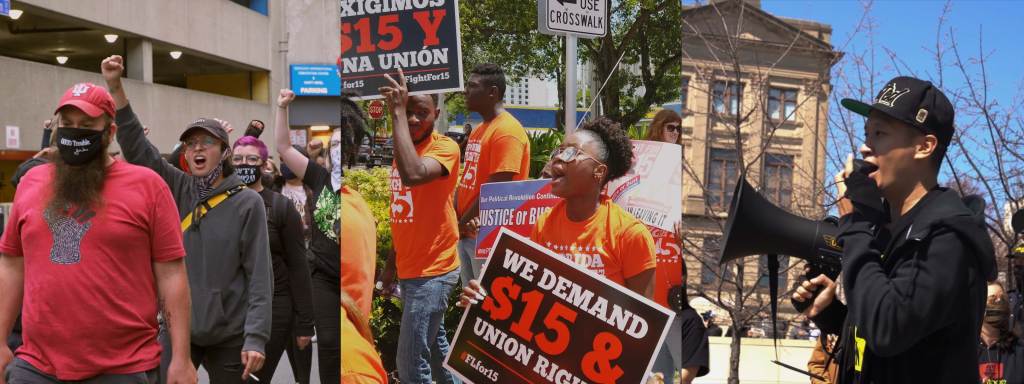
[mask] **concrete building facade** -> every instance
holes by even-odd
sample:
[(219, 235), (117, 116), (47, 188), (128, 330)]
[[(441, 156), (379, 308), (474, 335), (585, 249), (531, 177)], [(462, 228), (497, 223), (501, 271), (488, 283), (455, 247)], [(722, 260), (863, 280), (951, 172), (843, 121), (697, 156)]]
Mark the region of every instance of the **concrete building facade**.
[[(261, 0), (105, 0), (99, 1), (15, 0), (11, 7), (24, 11), (17, 20), (0, 16), (0, 89), (6, 90), (7, 96), (0, 99), (0, 125), (17, 128), (20, 144), (16, 149), (5, 141), (0, 152), (0, 201), (10, 201), (14, 191), (6, 183), (17, 164), (39, 150), (44, 120), (50, 118), (62, 93), (74, 83), (87, 82), (104, 85), (99, 69), (102, 59), (114, 53), (125, 57), (126, 73), (125, 86), (136, 112), (150, 129), (150, 139), (165, 152), (171, 152), (184, 126), (197, 117), (217, 117), (227, 120), (236, 128), (231, 139), (239, 138), (249, 121), (257, 118), (272, 127), (278, 90), (290, 87), (289, 65), (314, 63), (334, 65), (339, 53), (338, 32), (339, 8), (334, 0), (291, 0), (272, 2)], [(292, 114), (293, 128), (306, 130), (315, 125), (331, 126), (339, 124), (340, 116), (323, 112), (339, 104), (337, 97), (301, 98), (295, 102), (298, 110), (305, 106), (325, 116), (313, 120), (306, 118), (313, 112)], [(307, 137), (318, 136), (313, 131)]]

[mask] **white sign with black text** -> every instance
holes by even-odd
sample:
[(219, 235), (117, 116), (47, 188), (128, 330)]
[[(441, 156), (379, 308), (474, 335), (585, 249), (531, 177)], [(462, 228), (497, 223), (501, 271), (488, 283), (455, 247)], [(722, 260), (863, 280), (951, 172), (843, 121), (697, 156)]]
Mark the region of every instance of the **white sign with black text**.
[(538, 0), (538, 28), (541, 33), (553, 35), (571, 35), (583, 38), (594, 38), (606, 36), (608, 29), (608, 0)]

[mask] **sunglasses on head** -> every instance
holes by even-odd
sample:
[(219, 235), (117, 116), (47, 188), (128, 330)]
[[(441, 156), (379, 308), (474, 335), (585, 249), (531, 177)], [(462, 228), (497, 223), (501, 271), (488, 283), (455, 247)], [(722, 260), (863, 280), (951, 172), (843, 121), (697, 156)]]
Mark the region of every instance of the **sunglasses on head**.
[(571, 163), (581, 156), (585, 159), (590, 159), (601, 165), (605, 165), (603, 162), (584, 152), (580, 148), (572, 146), (561, 148), (555, 148), (551, 154), (551, 160), (557, 159), (566, 163)]

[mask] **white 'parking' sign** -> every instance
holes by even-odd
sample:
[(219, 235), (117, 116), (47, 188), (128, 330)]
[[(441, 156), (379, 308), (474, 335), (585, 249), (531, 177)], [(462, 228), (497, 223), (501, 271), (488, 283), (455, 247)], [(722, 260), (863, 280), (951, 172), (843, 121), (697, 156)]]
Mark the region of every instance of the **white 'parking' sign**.
[(608, 29), (608, 0), (538, 0), (538, 28), (541, 33), (555, 35), (572, 35), (584, 38), (594, 38), (606, 36)]

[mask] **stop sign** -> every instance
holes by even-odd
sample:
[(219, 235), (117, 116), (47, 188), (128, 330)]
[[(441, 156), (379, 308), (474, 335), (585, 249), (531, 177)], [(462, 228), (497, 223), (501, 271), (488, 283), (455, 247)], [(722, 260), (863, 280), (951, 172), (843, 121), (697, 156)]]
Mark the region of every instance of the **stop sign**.
[(373, 119), (381, 119), (384, 115), (384, 102), (380, 100), (374, 100), (369, 103), (368, 108), (368, 112), (369, 116)]

